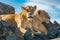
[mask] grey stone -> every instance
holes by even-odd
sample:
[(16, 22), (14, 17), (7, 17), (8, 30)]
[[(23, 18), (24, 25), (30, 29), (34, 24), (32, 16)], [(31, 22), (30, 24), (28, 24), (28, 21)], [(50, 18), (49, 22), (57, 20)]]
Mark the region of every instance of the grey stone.
[[(8, 22), (5, 22), (5, 21), (0, 21), (0, 40), (18, 40), (18, 39), (20, 40), (24, 40), (24, 38), (23, 37), (21, 38), (19, 37), (21, 35), (21, 32), (17, 29), (18, 28), (10, 24)], [(17, 34), (19, 35), (18, 37)], [(17, 33), (16, 31), (18, 31)], [(19, 38), (20, 38), (20, 39)]]
[(5, 14), (14, 14), (15, 12), (15, 8), (7, 4), (0, 2), (0, 15)]
[(46, 24), (48, 23), (43, 23), (46, 28), (47, 28), (48, 32), (47, 38), (51, 39), (52, 38), (57, 38), (58, 34), (58, 29), (52, 24), (54, 23), (49, 22), (51, 23)]
[(13, 32), (9, 31), (9, 33), (7, 37), (6, 36), (6, 40), (17, 40), (17, 37)]

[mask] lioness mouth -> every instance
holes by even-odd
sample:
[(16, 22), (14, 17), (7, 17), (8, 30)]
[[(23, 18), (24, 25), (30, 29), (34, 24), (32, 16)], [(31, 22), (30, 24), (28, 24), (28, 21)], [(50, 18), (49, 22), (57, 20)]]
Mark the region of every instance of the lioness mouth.
[(32, 20), (32, 18), (34, 17), (30, 16), (29, 15), (28, 20)]
[(27, 17), (30, 18), (34, 18), (31, 16)]
[(33, 16), (31, 15), (27, 18), (33, 18)]

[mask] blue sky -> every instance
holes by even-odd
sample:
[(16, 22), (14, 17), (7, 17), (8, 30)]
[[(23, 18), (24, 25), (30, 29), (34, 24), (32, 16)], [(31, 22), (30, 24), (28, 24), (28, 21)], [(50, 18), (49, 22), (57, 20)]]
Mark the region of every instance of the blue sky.
[(60, 22), (60, 0), (0, 0), (0, 2), (2, 2), (9, 5), (13, 6), (15, 9), (15, 13), (17, 14), (21, 12), (21, 7), (24, 6), (30, 5), (31, 6), (37, 5), (37, 10), (42, 9), (46, 11), (47, 11), (51, 18), (50, 20), (53, 22), (55, 19), (59, 24)]

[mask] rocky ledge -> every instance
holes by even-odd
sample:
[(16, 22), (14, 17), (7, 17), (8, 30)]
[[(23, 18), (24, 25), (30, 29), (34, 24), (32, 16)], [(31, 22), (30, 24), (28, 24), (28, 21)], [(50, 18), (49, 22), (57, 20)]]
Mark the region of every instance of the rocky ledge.
[(0, 2), (0, 15), (3, 14), (11, 14), (15, 13), (15, 8), (7, 4)]
[[(51, 27), (49, 28), (48, 25), (49, 24), (44, 23), (45, 26), (50, 30), (48, 30), (48, 35), (45, 36), (41, 34), (40, 35), (36, 34), (38, 35), (35, 34), (33, 37), (30, 29), (27, 29), (27, 31), (23, 37), (22, 38), (22, 39), (16, 35), (19, 35), (20, 37), (21, 33), (18, 29), (18, 28), (12, 25), (11, 25), (8, 23), (4, 21), (0, 21), (0, 40), (54, 40), (58, 38), (59, 40), (60, 36), (60, 30), (56, 29), (58, 28)], [(46, 26), (46, 25), (47, 25), (48, 26)]]

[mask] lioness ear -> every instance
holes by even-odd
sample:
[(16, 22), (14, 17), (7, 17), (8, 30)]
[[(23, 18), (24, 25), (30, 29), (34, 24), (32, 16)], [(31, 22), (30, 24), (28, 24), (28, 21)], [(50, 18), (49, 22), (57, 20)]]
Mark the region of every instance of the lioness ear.
[(35, 4), (34, 9), (36, 9), (36, 5)]
[(41, 14), (41, 10), (39, 10), (37, 11), (39, 15)]
[(22, 7), (22, 10), (25, 10), (25, 7)]

